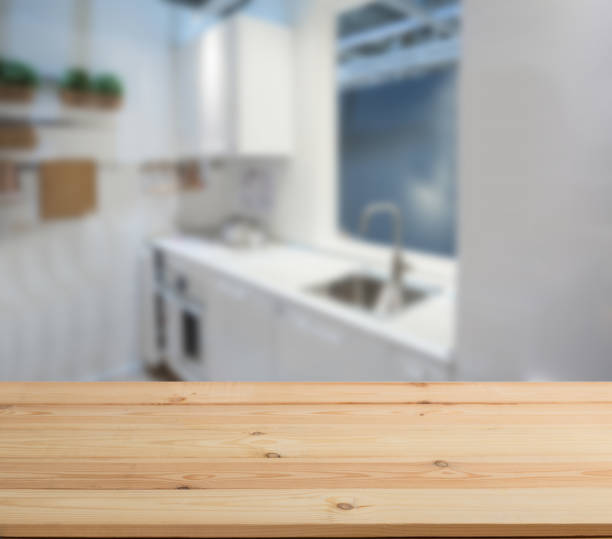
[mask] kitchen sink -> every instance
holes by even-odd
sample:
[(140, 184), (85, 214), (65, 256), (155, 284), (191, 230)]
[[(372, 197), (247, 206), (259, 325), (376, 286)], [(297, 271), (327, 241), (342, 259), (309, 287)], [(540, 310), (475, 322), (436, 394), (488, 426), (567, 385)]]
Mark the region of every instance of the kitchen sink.
[[(388, 281), (374, 276), (361, 274), (351, 274), (337, 279), (313, 286), (308, 289), (312, 293), (325, 297), (331, 300), (368, 311), (374, 311), (381, 293)], [(401, 291), (399, 308), (403, 309), (422, 300), (431, 293), (427, 290), (403, 284)]]

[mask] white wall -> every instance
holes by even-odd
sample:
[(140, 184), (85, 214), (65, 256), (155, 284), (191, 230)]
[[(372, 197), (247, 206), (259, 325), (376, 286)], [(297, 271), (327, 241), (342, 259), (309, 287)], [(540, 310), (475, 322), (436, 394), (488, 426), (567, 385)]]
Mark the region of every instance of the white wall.
[[(170, 47), (172, 11), (170, 3), (147, 0), (52, 0), (0, 0), (4, 20), (1, 25), (0, 52), (8, 57), (29, 62), (45, 76), (61, 77), (67, 68), (83, 63), (93, 75), (109, 71), (118, 74), (125, 86), (124, 106), (117, 114), (117, 130), (115, 140), (115, 152), (118, 160), (135, 163), (146, 159), (171, 157), (175, 151), (174, 128), (174, 110), (171, 106), (172, 72)], [(83, 6), (85, 1), (89, 7), (80, 21), (76, 6)], [(83, 50), (75, 51), (77, 45)]]
[(281, 235), (290, 240), (312, 244), (323, 243), (336, 235), (337, 142), (336, 109), (336, 58), (335, 47), (337, 14), (342, 9), (358, 5), (365, 0), (301, 0), (294, 14), (294, 26), (295, 142), (295, 154), (291, 162), (286, 180), (279, 185), (278, 202), (273, 224)]
[(612, 152), (612, 120), (610, 63), (612, 3), (607, 0), (465, 0), (460, 126), (460, 221), (459, 376), (469, 379), (556, 380), (612, 379)]
[(51, 2), (36, 0), (0, 0), (0, 5), (2, 9), (2, 23), (0, 39), (1, 52), (8, 57), (30, 62), (39, 69), (44, 68), (44, 72), (61, 72), (69, 64), (73, 63), (72, 43), (73, 33), (67, 30), (73, 23), (73, 0), (55, 0)]
[[(1, 222), (0, 249), (0, 380), (80, 380), (95, 379), (124, 371), (135, 366), (139, 356), (137, 345), (138, 256), (146, 238), (172, 230), (177, 201), (175, 196), (144, 195), (141, 189), (142, 177), (137, 167), (122, 165), (117, 167), (103, 166), (98, 171), (98, 208), (96, 213), (86, 217), (38, 224), (31, 222), (18, 231)], [(22, 179), (35, 196), (37, 181), (34, 172), (25, 172)], [(22, 213), (36, 216), (36, 206), (30, 202), (31, 211)]]
[(117, 73), (125, 83), (125, 105), (119, 113), (116, 142), (118, 159), (123, 161), (138, 162), (149, 159), (161, 159), (174, 157), (175, 151), (175, 117), (173, 103), (173, 78), (172, 57), (169, 45), (171, 33), (172, 9), (168, 2), (144, 0), (91, 0), (92, 4), (91, 15), (91, 52), (89, 65), (94, 72), (109, 71)]
[(22, 174), (26, 192), (20, 202), (0, 202), (0, 379), (71, 380), (100, 378), (130, 367), (139, 360), (137, 304), (138, 282), (137, 256), (147, 237), (174, 230), (175, 214), (184, 197), (147, 194), (139, 163), (146, 159), (160, 159), (173, 155), (173, 142), (168, 3), (147, 0), (91, 0), (89, 25), (88, 51), (74, 52), (75, 4), (86, 0), (2, 0), (2, 34), (0, 38), (0, 54), (31, 62), (45, 74), (61, 75), (80, 56), (87, 59), (86, 65), (94, 72), (114, 71), (123, 79), (126, 89), (125, 102), (117, 120), (115, 162), (98, 163), (98, 211), (84, 218), (41, 223), (37, 219), (36, 174), (31, 169)]

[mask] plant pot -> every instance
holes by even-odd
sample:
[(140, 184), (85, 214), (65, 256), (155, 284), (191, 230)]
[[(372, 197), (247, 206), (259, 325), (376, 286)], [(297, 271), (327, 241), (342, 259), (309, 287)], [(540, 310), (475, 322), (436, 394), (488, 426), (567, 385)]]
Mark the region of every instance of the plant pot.
[(96, 94), (95, 101), (97, 106), (102, 109), (109, 110), (116, 110), (121, 106), (122, 102), (122, 97), (120, 96), (112, 95)]
[(60, 96), (62, 103), (68, 106), (81, 107), (89, 106), (92, 102), (92, 94), (89, 92), (68, 90), (63, 88), (60, 93)]
[(34, 96), (34, 88), (31, 86), (4, 84), (0, 84), (0, 101), (3, 101), (17, 103), (28, 103), (32, 101)]

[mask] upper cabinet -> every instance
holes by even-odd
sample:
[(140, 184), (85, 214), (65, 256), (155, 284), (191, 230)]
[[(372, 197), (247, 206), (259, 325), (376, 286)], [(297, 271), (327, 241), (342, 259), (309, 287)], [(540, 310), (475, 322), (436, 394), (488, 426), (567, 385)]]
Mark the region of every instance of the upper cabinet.
[(247, 16), (235, 16), (210, 27), (195, 39), (177, 49), (176, 56), (178, 154), (183, 157), (231, 155), (248, 156), (283, 156), (291, 154), (293, 147), (293, 122), (292, 41), (290, 29), (278, 24)]

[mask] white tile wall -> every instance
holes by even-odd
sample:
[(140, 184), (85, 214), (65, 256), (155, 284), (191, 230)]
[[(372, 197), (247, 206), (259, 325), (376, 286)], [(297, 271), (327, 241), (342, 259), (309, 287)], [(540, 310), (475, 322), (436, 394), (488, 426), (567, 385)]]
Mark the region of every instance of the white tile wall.
[(110, 170), (102, 169), (99, 175), (99, 210), (96, 214), (78, 219), (35, 224), (21, 231), (11, 230), (5, 222), (0, 234), (0, 380), (79, 380), (100, 378), (139, 360), (137, 303), (138, 283), (137, 257), (147, 238), (157, 234), (171, 232), (178, 201), (177, 195), (148, 195), (140, 190), (142, 179), (137, 167), (118, 167)]

